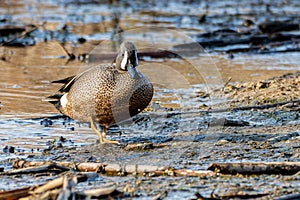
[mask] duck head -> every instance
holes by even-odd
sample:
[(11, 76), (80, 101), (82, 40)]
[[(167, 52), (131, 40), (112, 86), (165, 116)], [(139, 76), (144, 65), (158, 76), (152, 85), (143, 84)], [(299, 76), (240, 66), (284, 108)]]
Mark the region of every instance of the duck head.
[(127, 42), (123, 42), (120, 46), (120, 49), (117, 56), (116, 61), (116, 65), (118, 70), (124, 72), (128, 71), (131, 77), (132, 78), (133, 78), (132, 75), (138, 65), (138, 61), (137, 52), (136, 48), (132, 42), (131, 42), (125, 41)]

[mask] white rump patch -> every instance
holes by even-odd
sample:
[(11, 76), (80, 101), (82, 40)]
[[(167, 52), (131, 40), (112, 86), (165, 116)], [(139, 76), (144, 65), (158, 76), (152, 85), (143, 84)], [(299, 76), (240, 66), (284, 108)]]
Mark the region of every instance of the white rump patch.
[(69, 93), (64, 94), (60, 99), (60, 103), (63, 108), (65, 108), (68, 102), (67, 97), (67, 95)]
[(127, 51), (125, 51), (124, 56), (121, 63), (121, 68), (122, 70), (126, 70), (126, 66), (128, 59), (128, 55)]

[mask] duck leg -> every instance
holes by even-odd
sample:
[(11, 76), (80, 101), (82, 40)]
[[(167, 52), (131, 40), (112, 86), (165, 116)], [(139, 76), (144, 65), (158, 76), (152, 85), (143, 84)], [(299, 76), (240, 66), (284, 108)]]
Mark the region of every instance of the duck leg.
[(119, 142), (112, 140), (110, 140), (106, 139), (107, 126), (106, 128), (106, 126), (102, 126), (102, 133), (103, 141), (106, 143), (119, 144)]
[(107, 129), (104, 125), (102, 128), (102, 133), (99, 132), (97, 128), (93, 119), (90, 120), (91, 127), (94, 131), (98, 135), (99, 141), (101, 144), (106, 143), (119, 144), (119, 142), (111, 140), (107, 140), (106, 137), (106, 133)]
[(91, 117), (90, 124), (91, 124), (91, 128), (92, 128), (95, 133), (96, 131), (97, 136), (98, 134), (99, 141), (101, 144), (104, 143), (103, 136), (102, 135), (98, 130), (95, 124), (93, 119)]

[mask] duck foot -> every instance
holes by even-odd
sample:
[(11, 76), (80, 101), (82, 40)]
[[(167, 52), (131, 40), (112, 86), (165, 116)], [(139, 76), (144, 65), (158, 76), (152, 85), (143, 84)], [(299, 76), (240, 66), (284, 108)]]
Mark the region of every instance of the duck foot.
[(104, 125), (102, 128), (103, 129), (101, 134), (100, 132), (99, 132), (97, 128), (93, 119), (91, 119), (90, 122), (91, 124), (91, 128), (95, 131), (98, 136), (100, 144), (106, 143), (120, 145), (120, 143), (116, 141), (112, 140), (110, 140), (106, 139), (106, 133), (107, 129)]

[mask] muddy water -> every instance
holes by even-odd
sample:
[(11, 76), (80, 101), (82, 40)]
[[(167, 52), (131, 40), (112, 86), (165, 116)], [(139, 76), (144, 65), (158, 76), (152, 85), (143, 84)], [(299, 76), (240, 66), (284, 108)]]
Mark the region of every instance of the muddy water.
[[(27, 27), (28, 24), (38, 25), (47, 22), (32, 35), (34, 45), (22, 47), (0, 47), (1, 58), (0, 63), (0, 163), (6, 168), (10, 168), (6, 161), (10, 158), (37, 155), (36, 159), (53, 144), (58, 148), (61, 143), (65, 148), (73, 147), (90, 152), (91, 156), (105, 155), (107, 150), (95, 145), (97, 137), (87, 124), (79, 124), (75, 121), (56, 117), (59, 113), (49, 103), (42, 101), (45, 97), (54, 93), (60, 87), (49, 82), (73, 75), (96, 64), (112, 62), (112, 59), (102, 60), (93, 59), (93, 56), (114, 52), (118, 44), (117, 38), (133, 40), (140, 51), (172, 49), (176, 44), (193, 42), (197, 34), (240, 25), (244, 19), (248, 18), (262, 22), (270, 16), (264, 15), (266, 8), (258, 3), (248, 3), (230, 1), (226, 3), (206, 1), (196, 7), (185, 3), (162, 3), (154, 2), (150, 8), (137, 1), (130, 8), (123, 4), (115, 5), (103, 3), (88, 3), (73, 1), (65, 3), (58, 1), (47, 1), (43, 2), (31, 0), (26, 2), (14, 0), (0, 3), (0, 14), (6, 21), (1, 25), (10, 24)], [(124, 162), (171, 165), (177, 167), (187, 167), (191, 169), (203, 169), (212, 161), (261, 161), (282, 161), (286, 159), (281, 152), (289, 153), (290, 148), (278, 147), (274, 156), (269, 149), (256, 150), (245, 153), (243, 148), (252, 148), (251, 143), (270, 138), (280, 133), (298, 130), (297, 112), (257, 113), (250, 112), (203, 115), (196, 113), (181, 115), (177, 114), (186, 111), (195, 111), (208, 106), (212, 108), (219, 103), (224, 103), (228, 99), (221, 99), (217, 96), (205, 97), (208, 88), (221, 88), (230, 77), (232, 82), (245, 82), (265, 79), (291, 72), (300, 71), (300, 53), (253, 54), (237, 53), (232, 60), (226, 53), (205, 53), (206, 50), (199, 47), (200, 54), (178, 58), (159, 58), (143, 57), (138, 68), (154, 83), (155, 89), (154, 98), (146, 112), (142, 113), (129, 122), (110, 129), (108, 136), (123, 143), (148, 142), (160, 143), (172, 141), (172, 148), (155, 152), (120, 153), (119, 148), (111, 147), (111, 156), (101, 156), (100, 161)], [(224, 117), (224, 115), (254, 123), (257, 127), (253, 129), (223, 128), (208, 129), (208, 123), (215, 117)], [(76, 60), (68, 60), (66, 53), (57, 41), (64, 42), (67, 50), (77, 55), (91, 53), (90, 59), (87, 63)], [(289, 4), (283, 4), (286, 15), (298, 15), (299, 1), (289, 1)], [(272, 127), (284, 124), (280, 119), (296, 123), (289, 129), (277, 129)], [(274, 6), (270, 15), (276, 18), (280, 10), (280, 4)], [(208, 14), (208, 23), (201, 24), (197, 21), (204, 13)], [(190, 197), (197, 190), (197, 184), (193, 190), (180, 195)], [(78, 153), (74, 152), (62, 152), (60, 156), (65, 157)], [(121, 28), (126, 32), (121, 35), (114, 35)], [(211, 191), (204, 190), (203, 194), (208, 197)], [(296, 154), (291, 158), (291, 161), (299, 159)], [(84, 37), (87, 41), (83, 43), (77, 42)], [(252, 136), (261, 132), (265, 133), (258, 137)], [(218, 150), (214, 145), (225, 146)], [(176, 187), (188, 187), (187, 183)], [(173, 190), (175, 197), (180, 192)], [(153, 180), (146, 180), (150, 186)], [(178, 180), (174, 178), (174, 184), (178, 184)], [(114, 43), (109, 41), (114, 36)], [(237, 132), (245, 135), (236, 136)], [(241, 17), (235, 18), (238, 12)], [(45, 121), (47, 117), (52, 123)], [(269, 185), (267, 180), (263, 185)], [(226, 141), (229, 147), (226, 150)], [(6, 185), (0, 188), (7, 189)], [(61, 139), (61, 135), (67, 140)]]

